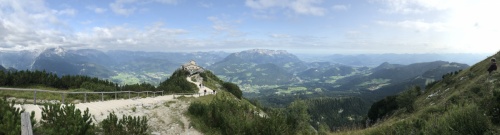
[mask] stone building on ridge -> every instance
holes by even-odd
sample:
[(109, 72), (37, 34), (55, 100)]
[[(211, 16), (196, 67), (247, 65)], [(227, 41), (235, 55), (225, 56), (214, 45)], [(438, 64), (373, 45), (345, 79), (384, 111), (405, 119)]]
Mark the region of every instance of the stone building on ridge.
[(205, 70), (201, 67), (195, 64), (197, 63), (193, 60), (189, 61), (191, 62), (182, 65), (181, 68), (182, 69), (190, 72), (191, 75), (197, 73), (205, 72), (203, 71)]

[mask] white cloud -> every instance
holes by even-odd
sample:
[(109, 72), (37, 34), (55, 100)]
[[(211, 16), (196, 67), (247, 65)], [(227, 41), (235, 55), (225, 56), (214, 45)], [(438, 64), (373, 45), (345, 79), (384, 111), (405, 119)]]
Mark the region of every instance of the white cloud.
[(88, 6), (86, 7), (87, 9), (99, 14), (102, 13), (106, 12), (108, 10), (106, 8), (102, 8), (94, 6)]
[(313, 5), (316, 4), (323, 2), (319, 0), (296, 0), (298, 1), (294, 1), (291, 3), (291, 7), (296, 13), (308, 15), (323, 16), (325, 13), (326, 11), (327, 10), (321, 7), (315, 6)]
[(350, 5), (333, 5), (332, 8), (333, 9), (337, 11), (345, 11), (349, 9), (350, 7)]
[(61, 45), (65, 36), (61, 31), (56, 28), (66, 25), (62, 22), (58, 20), (58, 15), (74, 15), (76, 11), (71, 9), (59, 10), (61, 11), (49, 9), (45, 6), (44, 1), (38, 0), (34, 0), (32, 1), (0, 1), (0, 9), (9, 9), (0, 11), (0, 34), (2, 38), (0, 38), (0, 50), (22, 50), (31, 49), (48, 46)]
[(89, 32), (85, 33), (81, 32), (76, 34), (75, 42), (81, 43), (87, 45), (91, 48), (96, 48), (108, 50), (120, 49), (133, 50), (155, 50), (165, 49), (169, 47), (176, 48), (180, 48), (184, 46), (189, 48), (189, 44), (186, 44), (184, 39), (177, 37), (179, 36), (188, 33), (188, 31), (181, 29), (172, 29), (163, 27), (163, 24), (155, 24), (155, 25), (142, 29), (138, 29), (130, 28), (126, 26), (102, 27), (95, 27)]
[(137, 9), (134, 7), (125, 7), (125, 5), (130, 4), (136, 2), (136, 0), (117, 0), (114, 2), (109, 4), (110, 7), (113, 12), (120, 15), (126, 15), (126, 16), (131, 14)]
[(278, 34), (275, 33), (270, 35), (272, 38), (291, 38), (291, 36), (287, 34)]
[(52, 11), (59, 15), (65, 15), (74, 16), (76, 14), (76, 10), (75, 9), (71, 9), (70, 8), (62, 10), (56, 11), (58, 10), (54, 10)]
[(218, 33), (226, 34), (227, 36), (236, 37), (242, 36), (246, 34), (234, 28), (236, 24), (241, 23), (241, 20), (234, 20), (232, 21), (224, 18), (227, 18), (227, 16), (219, 17), (214, 16), (207, 17), (207, 19), (211, 21), (213, 23), (212, 28), (213, 29)]
[(176, 0), (153, 0), (153, 1), (165, 4), (177, 4), (178, 1)]
[[(61, 15), (70, 15), (74, 11), (68, 10), (57, 11), (46, 7), (44, 1), (33, 1), (0, 1), (0, 9), (10, 9), (8, 10), (0, 10), (0, 51), (14, 51), (40, 49), (60, 46), (70, 48), (90, 48), (108, 50), (118, 49), (152, 51), (168, 51), (168, 49), (182, 50), (183, 49), (192, 49), (198, 46), (205, 46), (211, 42), (181, 37), (189, 32), (183, 29), (167, 28), (163, 24), (159, 23), (140, 29), (128, 27), (127, 25), (119, 26), (99, 27), (95, 27), (89, 30), (75, 33), (64, 29), (57, 29), (61, 23), (58, 18)], [(91, 21), (85, 21), (81, 23), (91, 23)]]
[(403, 21), (396, 22), (382, 21), (378, 21), (375, 23), (386, 26), (398, 27), (406, 29), (414, 30), (420, 32), (429, 32), (427, 31), (442, 32), (447, 31), (449, 27), (447, 23), (441, 22), (425, 22), (421, 20), (407, 20)]
[(327, 11), (326, 9), (318, 5), (322, 3), (324, 1), (320, 0), (246, 0), (245, 4), (249, 7), (258, 10), (265, 10), (277, 8), (288, 10), (290, 10), (297, 14), (310, 15), (319, 16), (323, 16)]
[(212, 3), (200, 2), (199, 1), (198, 5), (205, 8), (212, 8), (213, 6), (213, 4)]
[[(154, 2), (164, 4), (177, 4), (177, 0), (151, 0), (147, 1), (133, 0), (115, 0), (115, 2), (109, 4), (110, 8), (114, 13), (127, 16), (132, 14), (138, 10), (144, 11), (149, 9), (141, 9), (135, 6), (141, 6), (141, 4), (136, 4), (139, 3), (149, 3)], [(96, 12), (97, 14), (97, 11)]]
[(449, 9), (460, 3), (464, 2), (466, 0), (370, 0), (373, 2), (377, 2), (382, 4), (386, 6), (385, 8), (381, 9), (382, 11), (390, 13), (399, 13), (406, 14), (413, 13), (411, 14), (418, 13), (423, 13), (431, 11), (440, 10), (444, 10)]
[(212, 28), (217, 31), (226, 31), (231, 29), (230, 26), (231, 28), (230, 24), (219, 19), (218, 17), (211, 16), (206, 18), (211, 21), (213, 23)]

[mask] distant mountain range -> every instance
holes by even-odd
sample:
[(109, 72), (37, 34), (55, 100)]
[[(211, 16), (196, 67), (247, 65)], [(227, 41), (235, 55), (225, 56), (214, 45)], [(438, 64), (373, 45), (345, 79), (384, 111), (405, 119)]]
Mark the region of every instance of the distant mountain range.
[(238, 82), (245, 84), (266, 85), (286, 84), (294, 82), (293, 74), (307, 69), (307, 65), (299, 59), (294, 55), (282, 50), (272, 50), (256, 49), (252, 50), (244, 51), (241, 52), (233, 53), (229, 55), (221, 61), (214, 64), (208, 67), (208, 69), (212, 70), (215, 74), (227, 77), (227, 81)]
[(69, 50), (59, 47), (57, 48), (50, 48), (43, 50), (12, 52), (4, 52), (0, 53), (0, 63), (3, 67), (21, 70), (43, 70), (55, 73), (60, 76), (65, 75), (84, 75), (106, 79), (119, 83), (139, 83), (146, 82), (156, 84), (164, 80), (181, 65), (193, 59), (202, 66), (208, 66), (223, 59), (229, 53), (219, 52), (195, 52), (191, 53), (175, 52), (151, 52), (125, 51), (117, 50), (104, 52), (92, 49)]
[(409, 64), (426, 62), (439, 61), (447, 61), (467, 64), (472, 65), (486, 58), (490, 54), (474, 54), (458, 53), (456, 54), (370, 54), (348, 55), (342, 55), (338, 54), (334, 55), (318, 57), (308, 57), (313, 61), (322, 61), (336, 63), (345, 65), (356, 66), (364, 66), (373, 67), (385, 62), (396, 64), (408, 65)]
[[(147, 52), (114, 50), (105, 52), (91, 49), (69, 50), (60, 47), (41, 50), (13, 52), (0, 52), (0, 62), (2, 67), (21, 70), (43, 70), (61, 75), (86, 75), (111, 80), (118, 83), (125, 84), (146, 82), (156, 84), (164, 80), (176, 69), (181, 65), (191, 60), (195, 60), (197, 64), (212, 71), (226, 80), (243, 85), (257, 86), (268, 85), (282, 86), (301, 85), (321, 88), (326, 90), (367, 89), (375, 90), (387, 86), (391, 86), (396, 83), (407, 82), (410, 78), (418, 76), (429, 79), (438, 79), (444, 73), (464, 68), (466, 64), (451, 63), (442, 61), (413, 64), (405, 64), (414, 61), (424, 61), (425, 57), (431, 60), (440, 58), (432, 54), (414, 54), (354, 55), (353, 56), (335, 55), (324, 57), (319, 57), (313, 62), (305, 62), (295, 55), (283, 50), (277, 50), (255, 49), (233, 53), (217, 52), (195, 52), (191, 53), (175, 52)], [(477, 57), (471, 57), (467, 59), (457, 59), (457, 61), (472, 60)], [(445, 55), (448, 59), (456, 55)], [(377, 66), (370, 66), (378, 62)], [(406, 60), (417, 57), (413, 60)]]

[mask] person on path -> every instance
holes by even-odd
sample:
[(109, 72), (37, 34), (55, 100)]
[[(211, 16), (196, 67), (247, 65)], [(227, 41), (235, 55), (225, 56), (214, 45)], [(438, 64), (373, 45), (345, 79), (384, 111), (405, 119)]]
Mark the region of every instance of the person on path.
[(496, 59), (494, 58), (491, 59), (492, 64), (490, 66), (487, 71), (488, 71), (490, 76), (491, 76), (491, 73), (496, 70), (497, 70)]

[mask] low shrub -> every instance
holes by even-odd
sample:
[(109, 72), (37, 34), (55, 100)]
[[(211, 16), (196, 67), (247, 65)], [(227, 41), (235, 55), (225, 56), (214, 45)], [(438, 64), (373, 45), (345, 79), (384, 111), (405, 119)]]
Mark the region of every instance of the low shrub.
[[(0, 102), (0, 135), (6, 135), (4, 134), (10, 135), (21, 134), (21, 114), (25, 111), (18, 108), (14, 107), (15, 102), (13, 101), (9, 104), (5, 99), (1, 99)], [(34, 112), (31, 113), (31, 119), (30, 117), (32, 126), (34, 125), (36, 121), (34, 119)]]
[(40, 126), (39, 128), (40, 134), (75, 134), (84, 135), (95, 134), (94, 131), (95, 126), (92, 121), (91, 116), (87, 108), (83, 113), (79, 109), (75, 109), (75, 105), (71, 104), (63, 104), (65, 105), (57, 104), (51, 104), (49, 105), (44, 105), (44, 108), (42, 108), (42, 118), (40, 122)]
[(441, 117), (435, 120), (429, 124), (426, 128), (427, 134), (483, 134), (487, 132), (490, 128), (490, 121), (476, 105), (466, 105), (463, 107), (455, 108), (450, 110)]
[(123, 135), (127, 134), (140, 135), (147, 135), (148, 126), (147, 121), (148, 123), (148, 119), (144, 116), (142, 117), (136, 116), (138, 117), (127, 116), (123, 115), (122, 119), (118, 119), (118, 118), (115, 113), (110, 113), (107, 118), (102, 121), (101, 124), (104, 134), (109, 135)]

